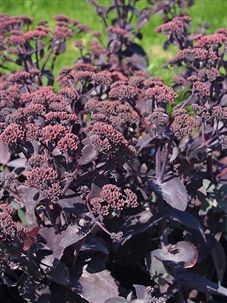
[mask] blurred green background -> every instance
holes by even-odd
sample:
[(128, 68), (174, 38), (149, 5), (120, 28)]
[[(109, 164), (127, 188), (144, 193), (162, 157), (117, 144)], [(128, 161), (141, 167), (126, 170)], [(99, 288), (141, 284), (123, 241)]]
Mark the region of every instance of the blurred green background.
[[(54, 24), (53, 17), (56, 15), (63, 14), (73, 18), (77, 19), (82, 23), (89, 25), (92, 30), (98, 30), (103, 32), (103, 26), (97, 15), (93, 6), (88, 4), (86, 0), (0, 0), (0, 8), (1, 12), (11, 15), (26, 15), (34, 18), (35, 23), (41, 20), (48, 20), (52, 26)], [(163, 51), (162, 47), (165, 37), (161, 34), (155, 33), (155, 28), (162, 23), (160, 16), (154, 16), (147, 25), (143, 29), (144, 38), (141, 43), (145, 49), (149, 57), (150, 62), (149, 69), (153, 75), (158, 75), (163, 77), (168, 83), (172, 73), (162, 68), (162, 65), (174, 56), (176, 50), (173, 46), (167, 51)], [(189, 9), (189, 13), (192, 18), (192, 29), (194, 30), (199, 27), (202, 23), (207, 21), (209, 24), (209, 28), (208, 32), (212, 33), (212, 32), (221, 27), (227, 27), (227, 0), (195, 0), (195, 4)], [(73, 40), (68, 43), (68, 51), (58, 58), (56, 72), (58, 72), (63, 66), (69, 66), (74, 62), (78, 55), (77, 51), (75, 50)], [(97, 0), (103, 4), (108, 4), (111, 0)], [(146, 0), (140, 0), (139, 5), (146, 5)], [(89, 35), (87, 35), (81, 39), (89, 39)]]

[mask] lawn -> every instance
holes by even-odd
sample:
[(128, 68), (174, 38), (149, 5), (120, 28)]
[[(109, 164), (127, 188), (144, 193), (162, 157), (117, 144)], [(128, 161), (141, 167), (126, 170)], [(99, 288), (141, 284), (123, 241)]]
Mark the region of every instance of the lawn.
[[(41, 20), (47, 20), (54, 25), (53, 17), (56, 15), (63, 14), (79, 20), (79, 21), (88, 25), (94, 30), (103, 31), (103, 26), (96, 14), (94, 8), (84, 0), (1, 0), (1, 12), (11, 15), (25, 15), (32, 16), (37, 22)], [(174, 56), (176, 51), (174, 47), (170, 48), (167, 52), (162, 49), (163, 42), (165, 41), (165, 37), (160, 34), (155, 33), (155, 29), (161, 22), (161, 16), (155, 16), (150, 21), (143, 29), (144, 38), (142, 44), (148, 54), (150, 61), (149, 70), (155, 75), (161, 75), (168, 83), (171, 77), (171, 72), (164, 69), (162, 69), (162, 65)], [(197, 2), (188, 10), (192, 18), (192, 28), (195, 29), (205, 21), (209, 22), (209, 28), (208, 32), (212, 32), (221, 27), (227, 27), (227, 0), (194, 0)], [(62, 67), (71, 65), (75, 60), (78, 54), (75, 49), (72, 40), (68, 46), (68, 51), (62, 56), (58, 58), (56, 72), (58, 72)], [(99, 2), (104, 4), (110, 2), (110, 0), (99, 0)], [(147, 0), (140, 0), (139, 5), (143, 5)]]

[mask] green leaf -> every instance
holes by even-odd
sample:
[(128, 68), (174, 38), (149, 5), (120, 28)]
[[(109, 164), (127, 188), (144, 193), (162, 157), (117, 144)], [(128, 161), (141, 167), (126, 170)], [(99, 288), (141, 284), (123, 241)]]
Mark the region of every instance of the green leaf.
[(25, 210), (23, 208), (19, 208), (21, 209), (18, 209), (18, 216), (21, 222), (25, 225), (29, 224), (28, 223), (25, 213)]

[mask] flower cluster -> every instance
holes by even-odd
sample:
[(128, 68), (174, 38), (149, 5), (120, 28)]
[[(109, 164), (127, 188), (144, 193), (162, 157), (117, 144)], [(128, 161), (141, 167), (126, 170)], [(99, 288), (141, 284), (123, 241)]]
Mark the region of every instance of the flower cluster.
[(0, 205), (0, 241), (11, 241), (12, 245), (15, 241), (20, 244), (23, 239), (23, 226), (21, 226), (18, 221), (18, 223), (14, 221), (12, 216), (13, 210), (8, 204), (4, 203)]
[(154, 87), (148, 88), (145, 92), (145, 93), (148, 98), (149, 99), (158, 103), (170, 103), (170, 104), (174, 103), (177, 97), (177, 95), (172, 88), (164, 85), (155, 85)]
[(124, 100), (127, 101), (131, 101), (135, 100), (139, 93), (138, 89), (135, 87), (127, 85), (116, 85), (110, 90), (109, 94), (109, 98), (110, 97), (114, 99)]
[(133, 157), (136, 155), (136, 151), (134, 147), (125, 139), (123, 135), (112, 126), (102, 122), (97, 122), (92, 125), (88, 127), (89, 135), (92, 144), (97, 151), (106, 156), (112, 158), (118, 156), (118, 157), (122, 157), (123, 155), (127, 157)]
[(24, 132), (23, 127), (17, 124), (12, 123), (4, 129), (0, 136), (0, 141), (1, 141), (6, 144), (17, 142), (21, 140), (23, 140), (24, 136)]
[(118, 214), (120, 212), (124, 209), (128, 207), (136, 208), (138, 205), (137, 196), (134, 192), (127, 188), (122, 191), (122, 189), (115, 185), (111, 184), (107, 184), (102, 187), (102, 188), (100, 193), (98, 197), (95, 197), (90, 200), (90, 203), (95, 213), (103, 216), (114, 215)]
[(193, 116), (190, 115), (186, 113), (184, 109), (176, 110), (174, 110), (173, 115), (174, 118), (172, 123), (171, 124), (171, 129), (176, 137), (179, 138), (183, 138), (183, 137), (192, 135), (196, 128), (197, 127), (199, 126), (198, 123), (197, 119)]
[[(93, 302), (119, 301), (122, 296), (149, 302), (184, 301), (194, 300), (188, 290), (195, 275), (194, 288), (209, 294), (225, 294), (227, 290), (207, 280), (208, 273), (204, 269), (204, 278), (196, 274), (197, 266), (191, 272), (186, 269), (195, 265), (199, 253), (201, 264), (209, 262), (210, 257), (223, 256), (224, 230), (223, 224), (226, 214), (226, 163), (227, 147), (226, 132), (227, 126), (226, 45), (227, 29), (218, 29), (215, 34), (189, 34), (190, 17), (181, 15), (174, 18), (176, 11), (181, 12), (190, 1), (180, 0), (147, 1), (148, 7), (136, 8), (137, 1), (116, 1), (108, 7), (102, 6), (98, 0), (89, 0), (103, 21), (107, 35), (106, 40), (99, 32), (91, 33), (91, 42), (83, 37), (89, 30), (88, 26), (62, 15), (55, 17), (56, 27), (52, 29), (44, 20), (33, 26), (30, 18), (0, 15), (0, 67), (13, 67), (18, 64), (16, 69), (0, 75), (0, 162), (0, 284), (4, 283), (0, 295), (3, 301), (11, 301), (6, 295), (16, 294), (12, 300), (27, 302), (54, 301), (59, 295), (67, 300)], [(173, 42), (181, 50), (166, 68), (177, 68), (173, 83), (167, 85), (161, 78), (150, 75), (147, 55), (139, 42), (142, 37), (141, 28), (155, 11), (164, 13), (166, 23), (158, 27), (157, 31), (168, 35), (164, 49)], [(66, 50), (67, 40), (78, 34), (82, 40), (74, 41), (79, 57), (72, 66), (61, 70), (55, 83), (57, 57)], [(150, 256), (157, 259), (161, 272), (149, 264)], [(222, 281), (222, 272), (217, 269), (214, 278)], [(208, 297), (200, 295), (195, 300), (204, 303)], [(167, 252), (170, 242), (179, 250)], [(108, 291), (100, 286), (105, 278)], [(103, 270), (96, 272), (99, 264)]]
[(118, 101), (99, 101), (95, 99), (90, 99), (86, 104), (86, 109), (93, 113), (93, 116), (95, 120), (99, 121), (108, 122), (119, 130), (125, 128), (130, 125), (135, 124), (139, 119), (138, 114), (131, 108), (129, 104), (125, 103), (125, 105)]
[(51, 200), (53, 202), (58, 200), (60, 196), (61, 192), (61, 188), (60, 183), (58, 180), (58, 175), (56, 171), (53, 168), (49, 167), (35, 167), (33, 168), (27, 172), (27, 182), (29, 186), (36, 188), (40, 190), (43, 197), (45, 199)]

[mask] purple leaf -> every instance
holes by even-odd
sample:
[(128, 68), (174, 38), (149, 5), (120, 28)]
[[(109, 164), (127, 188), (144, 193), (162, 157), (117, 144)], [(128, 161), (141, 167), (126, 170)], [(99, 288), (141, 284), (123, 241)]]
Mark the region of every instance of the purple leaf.
[(85, 165), (96, 159), (96, 158), (98, 154), (96, 150), (95, 150), (91, 144), (88, 144), (82, 149), (81, 154), (82, 152), (81, 156), (78, 160), (78, 164), (81, 165)]
[(218, 295), (222, 295), (227, 297), (227, 288), (225, 288), (205, 278), (199, 276), (199, 275), (186, 271), (181, 271), (176, 274), (176, 278), (178, 279), (180, 283), (192, 289), (195, 289), (201, 292), (209, 294)]
[(66, 267), (64, 263), (56, 259), (55, 259), (53, 264), (54, 268), (47, 274), (51, 281), (52, 281), (61, 285), (65, 286), (69, 284), (70, 280), (69, 272), (67, 267)]
[(213, 247), (211, 252), (213, 260), (217, 275), (219, 283), (220, 282), (222, 282), (225, 272), (226, 266), (226, 255), (223, 247), (220, 242), (215, 242), (214, 246)]
[(84, 298), (90, 302), (101, 303), (105, 302), (107, 299), (118, 296), (118, 288), (115, 281), (108, 270), (104, 270), (96, 273), (90, 273), (84, 268), (83, 272), (79, 280), (79, 284), (80, 283), (82, 288), (81, 291), (80, 295)]
[(71, 225), (67, 227), (67, 229), (58, 234), (55, 234), (55, 232), (53, 228), (42, 228), (40, 232), (40, 234), (45, 241), (47, 242), (47, 246), (52, 250), (53, 254), (49, 257), (51, 263), (55, 259), (60, 259), (62, 256), (66, 248), (76, 243), (85, 237), (90, 231), (92, 227), (93, 226), (90, 226), (84, 230), (83, 231), (76, 225)]
[(136, 293), (137, 300), (138, 299), (144, 299), (146, 297), (147, 293), (146, 287), (142, 285), (135, 284), (132, 286), (134, 286)]
[(179, 223), (191, 229), (193, 229), (199, 232), (202, 236), (205, 242), (206, 240), (203, 228), (199, 221), (192, 215), (190, 213), (184, 212), (176, 209), (172, 209), (166, 213), (165, 218), (169, 218), (174, 221)]
[(183, 211), (185, 211), (187, 207), (188, 203), (188, 194), (185, 186), (184, 185), (178, 178), (175, 177), (171, 179), (162, 183), (158, 181), (152, 182), (151, 187), (154, 185), (153, 188), (157, 193), (161, 195), (164, 200), (171, 206), (176, 209)]
[(128, 303), (128, 300), (122, 297), (114, 297), (116, 298), (111, 298), (107, 299), (104, 303)]
[(0, 141), (0, 164), (6, 165), (10, 159), (11, 155), (8, 149), (8, 146)]
[(9, 162), (8, 161), (8, 165), (9, 167), (20, 168), (24, 168), (26, 164), (26, 159), (24, 158), (19, 158), (14, 160), (13, 160)]
[(157, 249), (152, 252), (153, 256), (162, 261), (173, 265), (182, 267), (186, 268), (190, 268), (194, 266), (196, 264), (198, 257), (198, 252), (196, 247), (190, 242), (185, 241), (181, 241), (176, 244), (172, 245), (171, 244), (161, 249)]

